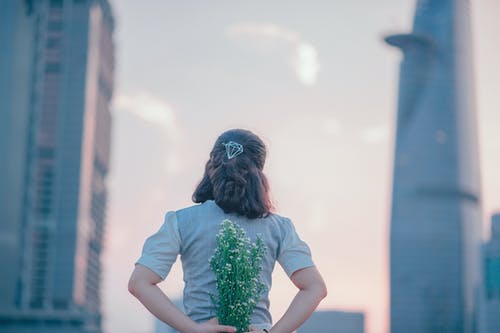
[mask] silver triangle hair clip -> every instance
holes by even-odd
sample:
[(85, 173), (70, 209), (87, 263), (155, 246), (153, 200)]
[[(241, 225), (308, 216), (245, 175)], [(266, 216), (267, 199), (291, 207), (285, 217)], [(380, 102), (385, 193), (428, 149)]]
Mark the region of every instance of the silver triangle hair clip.
[(243, 153), (243, 147), (242, 145), (238, 143), (233, 141), (230, 141), (226, 143), (222, 143), (225, 147), (228, 160), (229, 159), (231, 159)]

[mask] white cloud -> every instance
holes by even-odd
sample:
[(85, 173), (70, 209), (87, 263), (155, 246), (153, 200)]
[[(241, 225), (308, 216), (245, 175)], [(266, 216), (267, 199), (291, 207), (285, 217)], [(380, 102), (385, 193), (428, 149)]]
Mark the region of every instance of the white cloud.
[(389, 137), (389, 130), (388, 126), (384, 125), (376, 127), (375, 127), (363, 130), (361, 133), (361, 138), (365, 143), (372, 144), (377, 144), (383, 142), (385, 142)]
[(151, 124), (162, 127), (170, 139), (177, 139), (179, 135), (179, 132), (175, 115), (169, 104), (162, 99), (148, 92), (142, 91), (143, 92), (131, 93), (133, 94), (118, 93), (113, 102), (115, 108), (121, 111), (125, 111), (138, 117), (142, 120)]
[(247, 39), (251, 38), (255, 41), (261, 41), (265, 43), (283, 41), (291, 46), (291, 53), (289, 56), (288, 62), (294, 70), (300, 82), (305, 85), (310, 86), (316, 83), (320, 67), (317, 49), (311, 44), (303, 40), (301, 36), (296, 32), (270, 23), (241, 23), (226, 28), (226, 34), (233, 38), (239, 39), (243, 38)]
[(179, 149), (181, 143), (181, 131), (173, 109), (166, 101), (146, 91), (142, 91), (135, 93), (118, 93), (113, 101), (113, 107), (120, 112), (125, 112), (133, 115), (142, 121), (157, 127), (161, 129), (162, 136), (165, 135), (165, 151), (163, 155), (163, 164), (164, 172), (169, 175), (175, 175), (183, 168), (183, 161)]
[(244, 35), (251, 37), (257, 37), (259, 38), (264, 37), (278, 39), (282, 39), (291, 43), (296, 43), (300, 42), (300, 37), (297, 33), (282, 27), (273, 24), (265, 23), (239, 23), (241, 24), (232, 25), (226, 29), (226, 33), (231, 36), (238, 37)]
[(294, 65), (296, 73), (301, 82), (306, 85), (314, 85), (317, 79), (318, 71), (319, 73), (320, 67), (318, 57), (318, 53), (315, 47), (310, 44), (306, 43), (300, 43), (297, 48), (296, 56), (294, 60)]

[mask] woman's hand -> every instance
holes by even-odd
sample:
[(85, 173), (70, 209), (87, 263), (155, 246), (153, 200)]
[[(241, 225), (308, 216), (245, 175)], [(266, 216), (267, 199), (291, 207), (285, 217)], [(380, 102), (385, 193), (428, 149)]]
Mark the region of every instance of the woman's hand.
[(236, 328), (231, 326), (219, 325), (217, 318), (213, 318), (206, 322), (198, 324), (177, 308), (156, 284), (162, 281), (160, 276), (145, 266), (138, 264), (135, 268), (129, 281), (129, 290), (151, 313), (162, 321), (173, 327), (178, 331), (184, 333), (220, 333), (218, 332), (232, 333), (236, 332)]
[(311, 266), (296, 271), (289, 277), (299, 290), (289, 307), (281, 319), (272, 326), (272, 333), (284, 333), (293, 332), (298, 329), (300, 325), (308, 319), (317, 307), (321, 300), (325, 298), (327, 294), (326, 286), (319, 272), (315, 266)]
[(233, 333), (237, 331), (236, 327), (224, 325), (219, 325), (218, 320), (216, 317), (213, 318), (205, 322), (201, 323), (196, 326), (195, 333), (213, 333), (226, 332)]

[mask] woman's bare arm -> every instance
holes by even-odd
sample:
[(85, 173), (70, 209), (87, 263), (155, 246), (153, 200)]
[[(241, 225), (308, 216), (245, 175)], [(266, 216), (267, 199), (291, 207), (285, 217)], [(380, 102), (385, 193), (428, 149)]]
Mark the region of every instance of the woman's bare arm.
[(236, 332), (236, 328), (230, 326), (218, 325), (216, 318), (201, 324), (196, 323), (177, 308), (156, 284), (162, 281), (158, 275), (146, 267), (139, 264), (135, 268), (129, 280), (128, 289), (151, 313), (161, 320), (177, 330), (181, 333), (207, 333), (230, 332)]
[(287, 310), (279, 321), (271, 328), (270, 333), (290, 333), (296, 330), (303, 322), (307, 320), (316, 308), (322, 299), (326, 297), (327, 293), (327, 289), (324, 281), (316, 267), (312, 266), (294, 272), (290, 278), (295, 285), (299, 290)]

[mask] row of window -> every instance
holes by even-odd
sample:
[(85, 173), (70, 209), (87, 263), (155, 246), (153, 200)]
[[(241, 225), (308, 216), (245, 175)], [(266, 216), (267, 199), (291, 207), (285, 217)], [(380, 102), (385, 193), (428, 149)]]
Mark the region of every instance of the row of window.
[(36, 318), (30, 319), (20, 319), (8, 317), (0, 317), (0, 327), (16, 326), (39, 327), (57, 327), (62, 326), (83, 327), (84, 323), (83, 319), (72, 319), (68, 320), (60, 319), (40, 319)]

